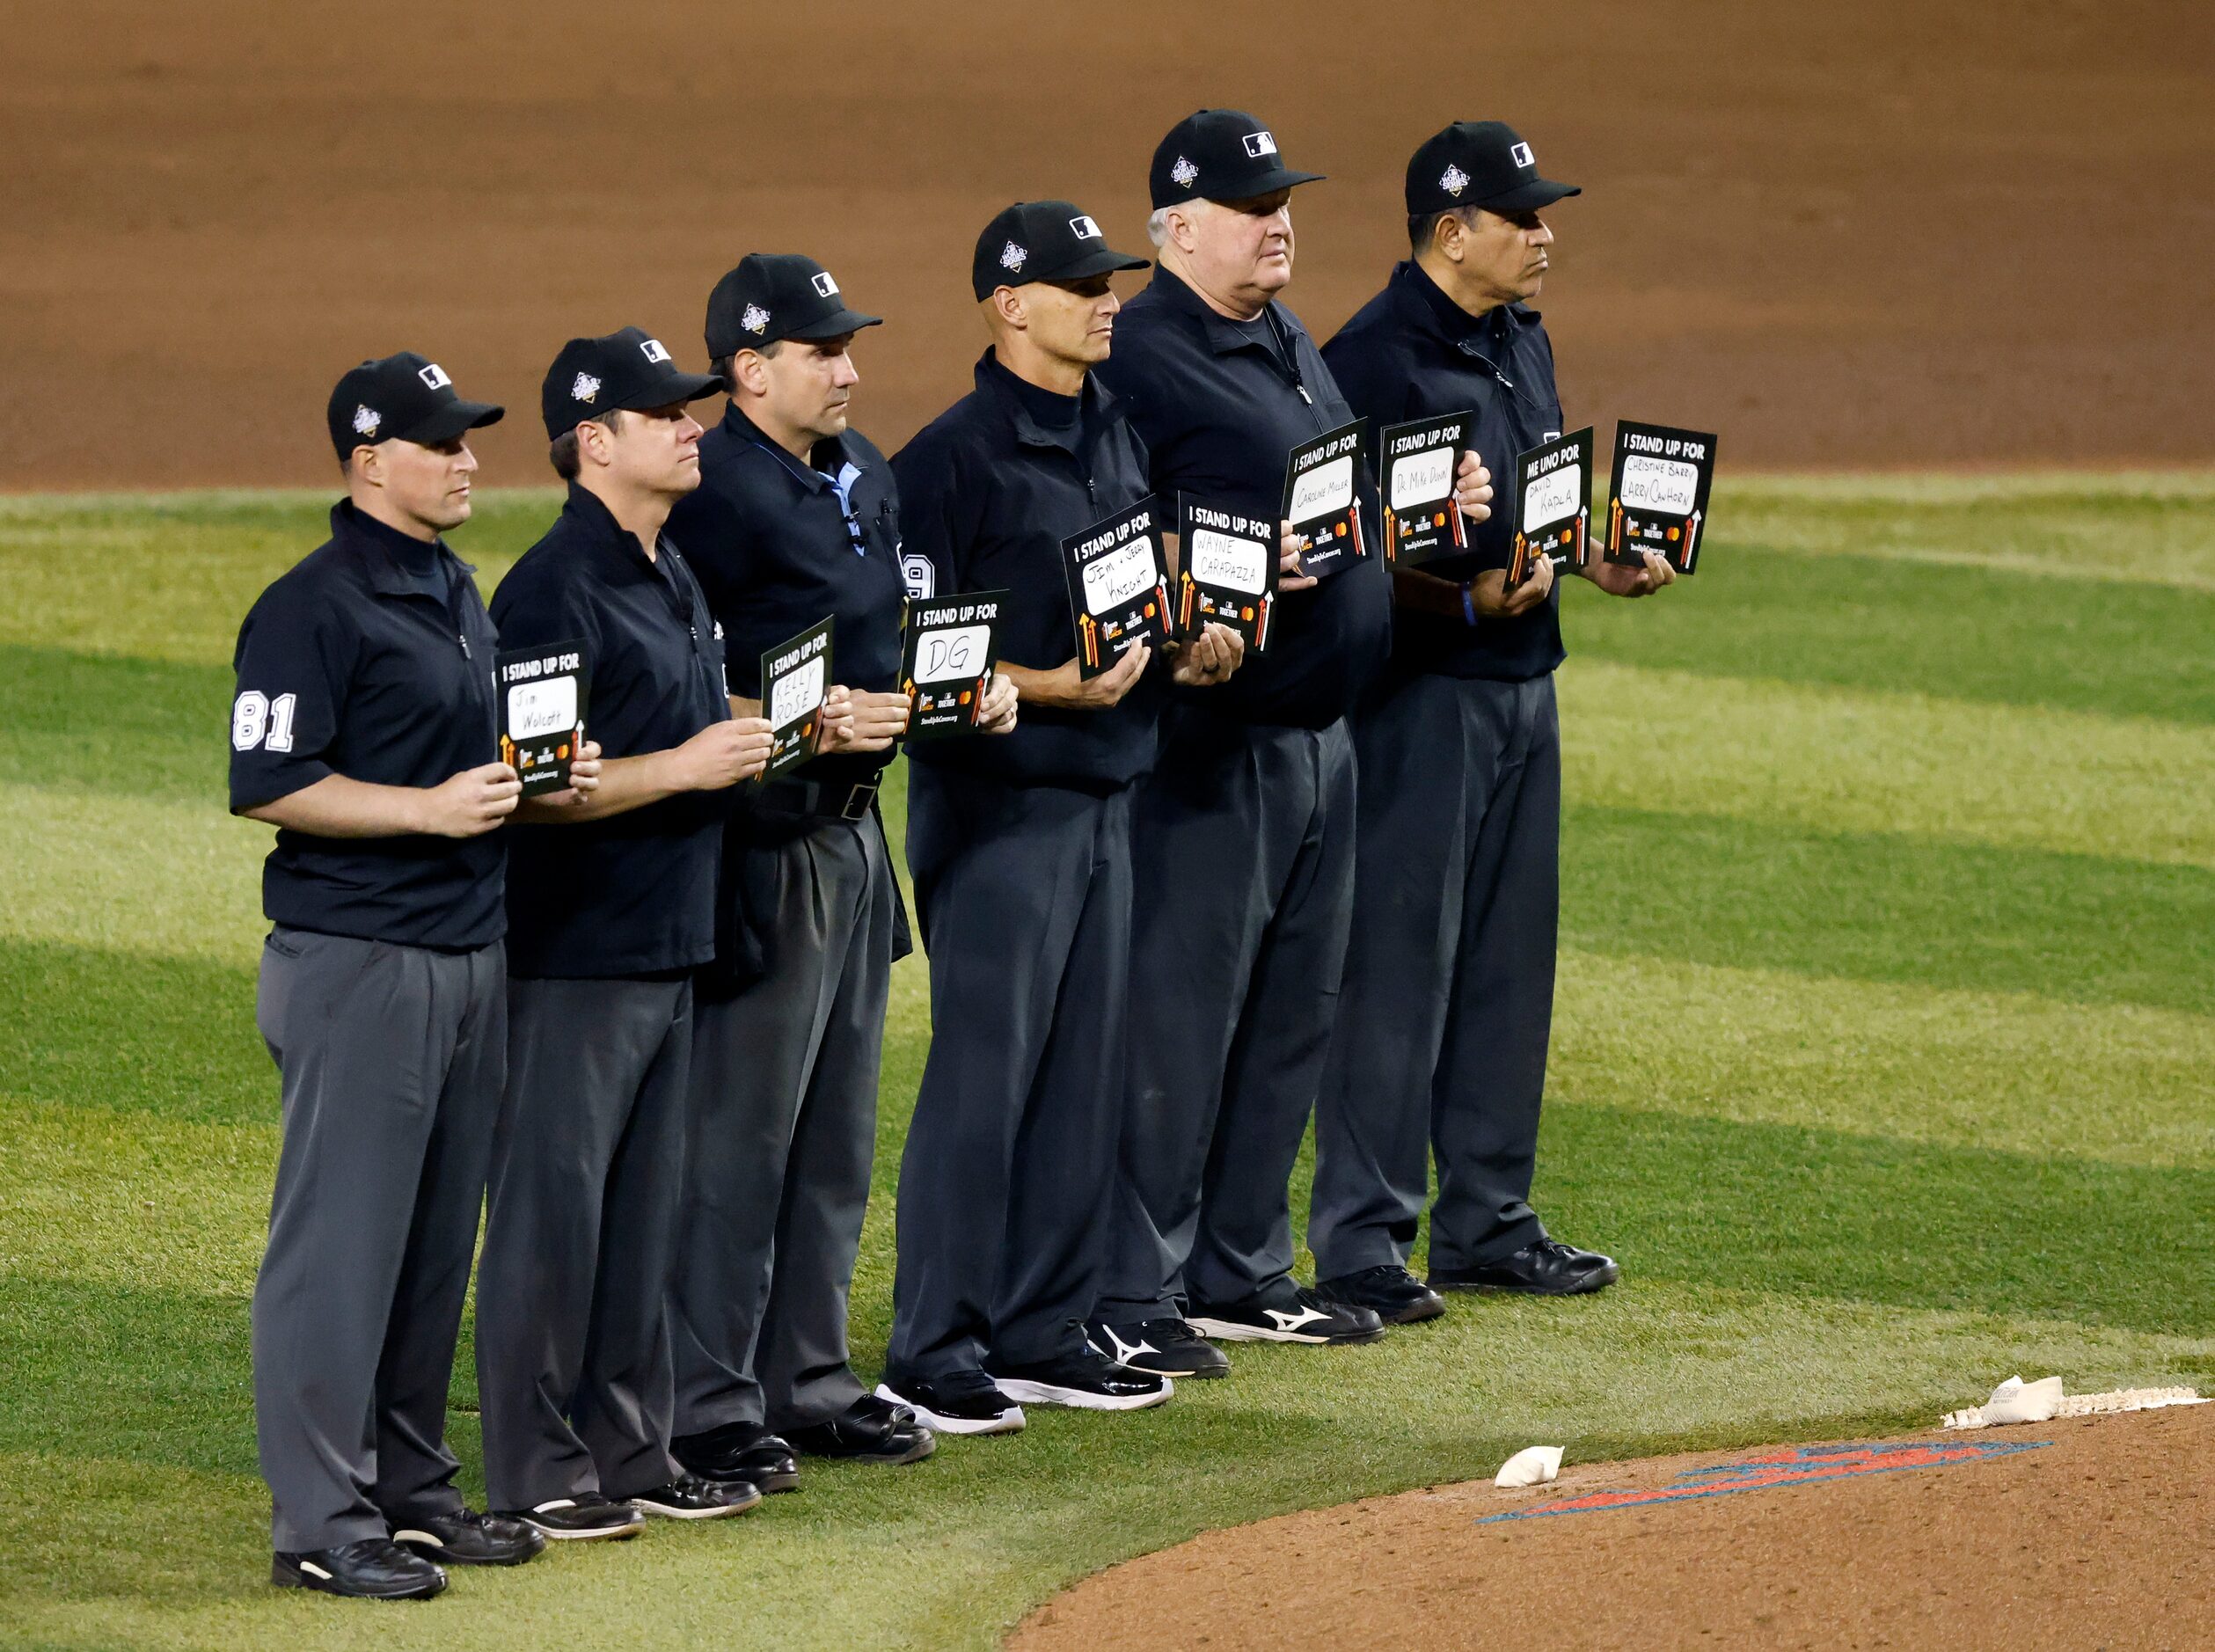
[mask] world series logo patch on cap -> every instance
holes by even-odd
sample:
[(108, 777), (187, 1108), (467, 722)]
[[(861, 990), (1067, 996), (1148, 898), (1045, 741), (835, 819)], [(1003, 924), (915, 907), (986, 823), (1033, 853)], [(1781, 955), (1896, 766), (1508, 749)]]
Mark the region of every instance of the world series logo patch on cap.
[(595, 399), (602, 385), (601, 379), (588, 373), (579, 372), (573, 382), (571, 392), (573, 399), (588, 404)]
[(1180, 186), (1188, 186), (1195, 180), (1199, 174), (1197, 167), (1186, 157), (1181, 156), (1171, 169), (1171, 177)]
[(1458, 198), (1471, 182), (1470, 178), (1456, 164), (1451, 164), (1440, 178), (1440, 186), (1450, 194)]
[(1012, 272), (1020, 272), (1027, 259), (1027, 250), (1010, 239), (1005, 245), (1001, 254), (999, 261), (1002, 267)]
[(381, 423), (381, 414), (365, 405), (358, 405), (353, 418), (352, 428), (359, 435), (373, 438)]
[(741, 319), (741, 325), (743, 330), (757, 335), (764, 333), (771, 319), (769, 312), (757, 304), (749, 303), (743, 311)]

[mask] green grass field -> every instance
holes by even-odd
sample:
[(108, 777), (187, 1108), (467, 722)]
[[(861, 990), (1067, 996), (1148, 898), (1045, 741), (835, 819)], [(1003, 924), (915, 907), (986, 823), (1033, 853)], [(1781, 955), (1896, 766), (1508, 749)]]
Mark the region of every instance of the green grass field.
[[(0, 502), (0, 1644), (77, 1648), (675, 1646), (983, 1646), (1061, 1583), (1204, 1529), (1376, 1492), (1488, 1474), (1515, 1447), (1560, 1440), (1577, 1459), (1924, 1424), (2011, 1372), (2063, 1374), (2072, 1389), (2215, 1378), (2215, 477), (1751, 481), (1720, 489), (1701, 575), (1649, 603), (1568, 593), (1564, 956), (1539, 1205), (1561, 1234), (1618, 1254), (1626, 1283), (1592, 1300), (1456, 1302), (1448, 1319), (1362, 1349), (1237, 1349), (1232, 1381), (1188, 1386), (1161, 1411), (1111, 1418), (1042, 1413), (1014, 1439), (954, 1443), (910, 1470), (809, 1468), (806, 1489), (741, 1521), (555, 1553), (517, 1573), (466, 1574), (429, 1606), (364, 1606), (272, 1591), (249, 1402), (246, 1313), (276, 1146), (274, 1078), (251, 1023), (265, 830), (223, 808), (230, 643), (252, 594), (320, 538), (325, 500), (301, 494)], [(874, 1374), (888, 1320), (894, 1173), (928, 1034), (921, 960), (901, 967), (883, 1088), (879, 1177), (855, 1303), (858, 1362)], [(456, 542), (489, 586), (549, 515), (548, 493), (493, 495)], [(474, 1477), (473, 1376), (464, 1346), (452, 1433)]]

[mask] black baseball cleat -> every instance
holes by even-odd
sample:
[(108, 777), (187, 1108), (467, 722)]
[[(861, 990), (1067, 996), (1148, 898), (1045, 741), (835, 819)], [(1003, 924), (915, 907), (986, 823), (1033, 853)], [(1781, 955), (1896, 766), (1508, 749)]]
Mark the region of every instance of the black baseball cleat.
[(1384, 1324), (1375, 1310), (1329, 1301), (1286, 1278), (1241, 1301), (1217, 1305), (1192, 1300), (1183, 1318), (1205, 1337), (1231, 1341), (1254, 1341), (1312, 1345), (1344, 1345), (1373, 1341), (1383, 1336)]
[(910, 1409), (921, 1422), (938, 1434), (977, 1436), (1020, 1432), (1027, 1422), (1022, 1409), (980, 1370), (954, 1371), (935, 1379), (888, 1371), (875, 1393), (879, 1399)]
[(626, 1502), (614, 1502), (593, 1493), (549, 1500), (526, 1510), (509, 1511), (507, 1517), (523, 1521), (551, 1540), (625, 1539), (636, 1536), (645, 1524), (642, 1515)]
[(1466, 1268), (1432, 1269), (1428, 1282), (1434, 1290), (1510, 1292), (1552, 1296), (1563, 1296), (1597, 1291), (1616, 1282), (1620, 1276), (1617, 1262), (1604, 1254), (1579, 1249), (1550, 1238), (1546, 1238), (1492, 1263)]
[(1085, 1328), (1089, 1343), (1102, 1355), (1131, 1369), (1173, 1378), (1221, 1378), (1230, 1374), (1230, 1361), (1225, 1355), (1181, 1318), (1166, 1317), (1139, 1321), (1115, 1322), (1100, 1319), (1088, 1321)]
[(1018, 1402), (1108, 1411), (1136, 1410), (1159, 1405), (1171, 1398), (1174, 1389), (1171, 1378), (1118, 1363), (1088, 1344), (1080, 1349), (1047, 1361), (1019, 1364), (995, 1363), (987, 1371), (999, 1390)]
[(547, 1543), (544, 1534), (523, 1518), (464, 1509), (452, 1512), (393, 1519), (392, 1539), (429, 1560), (450, 1565), (512, 1566), (526, 1562), (543, 1552)]
[(865, 1395), (836, 1418), (786, 1430), (786, 1436), (799, 1452), (828, 1458), (897, 1466), (922, 1460), (934, 1453), (937, 1440), (932, 1429), (919, 1422), (913, 1409), (874, 1395)]
[(442, 1567), (387, 1537), (375, 1537), (330, 1548), (301, 1552), (276, 1552), (273, 1557), (271, 1581), (277, 1587), (309, 1589), (343, 1597), (391, 1600), (430, 1598), (447, 1588), (448, 1575)]
[(628, 1498), (630, 1504), (640, 1512), (668, 1518), (691, 1520), (717, 1518), (745, 1513), (760, 1505), (764, 1496), (749, 1480), (709, 1480), (688, 1472), (668, 1482)]
[(1318, 1297), (1343, 1305), (1373, 1310), (1385, 1325), (1416, 1323), (1441, 1316), (1445, 1311), (1444, 1298), (1399, 1264), (1386, 1264), (1318, 1282), (1313, 1291)]
[(740, 1421), (673, 1440), (670, 1451), (683, 1468), (705, 1480), (749, 1481), (764, 1494), (791, 1491), (799, 1486), (797, 1458), (791, 1444), (760, 1422)]

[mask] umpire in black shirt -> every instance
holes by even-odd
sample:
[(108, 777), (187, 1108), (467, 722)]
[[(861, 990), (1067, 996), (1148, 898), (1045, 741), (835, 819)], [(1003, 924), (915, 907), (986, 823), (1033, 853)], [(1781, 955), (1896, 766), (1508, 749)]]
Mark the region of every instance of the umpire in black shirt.
[[(1353, 868), (1355, 758), (1344, 717), (1386, 657), (1391, 589), (1382, 557), (1371, 554), (1321, 581), (1288, 577), (1267, 649), (1224, 687), (1186, 695), (1169, 714), (1159, 764), (1138, 800), (1135, 826), (1137, 895), (1129, 1080), (1113, 1260), (1096, 1318), (1118, 1347), (1188, 1336), (1178, 1316), (1211, 1337), (1313, 1343), (1370, 1340), (1381, 1333), (1375, 1313), (1323, 1303), (1295, 1284), (1287, 1185), (1317, 1093), (1346, 943)], [(1279, 516), (1289, 450), (1355, 417), (1304, 328), (1276, 297), (1292, 274), (1291, 188), (1315, 177), (1284, 166), (1271, 132), (1250, 114), (1207, 109), (1175, 126), (1154, 153), (1149, 230), (1161, 260), (1150, 287), (1125, 307), (1100, 380), (1122, 398), (1150, 451), (1151, 484), (1165, 501), (1191, 492), (1269, 521)]]
[(761, 654), (829, 617), (833, 676), (820, 756), (738, 800), (725, 837), (717, 956), (696, 1012), (684, 1241), (673, 1295), (680, 1459), (701, 1473), (747, 1476), (772, 1489), (795, 1483), (790, 1447), (821, 1455), (905, 1463), (930, 1454), (935, 1436), (908, 1411), (870, 1395), (848, 1363), (848, 1301), (873, 1166), (881, 1046), (896, 936), (904, 925), (874, 794), (909, 709), (899, 686), (903, 589), (895, 490), (884, 456), (847, 424), (852, 335), (878, 320), (848, 308), (830, 271), (805, 256), (751, 254), (718, 282), (707, 303), (706, 349), (732, 393), (725, 417), (701, 442), (702, 486), (671, 516), (670, 531), (700, 574), (709, 605), (726, 632), (732, 691), (749, 708), (762, 697)]
[[(234, 812), (279, 828), (264, 874), (264, 908), (273, 925), (262, 959), (256, 1020), (281, 1074), (283, 1142), (252, 1318), (256, 1424), (263, 1472), (274, 1495), (274, 1583), (343, 1595), (394, 1598), (435, 1595), (447, 1581), (437, 1561), (508, 1564), (530, 1559), (545, 1541), (523, 1523), (469, 1512), (451, 1484), (458, 1465), (443, 1440), (447, 1393), (506, 1063), (501, 833), (521, 790), (514, 771), (497, 760), (492, 625), (469, 573), (438, 537), (469, 518), (474, 461), (465, 433), (501, 418), (501, 407), (461, 399), (439, 365), (406, 353), (361, 364), (339, 381), (327, 419), (349, 495), (332, 511), (332, 538), (262, 593), (238, 638), (229, 793)], [(595, 761), (584, 761), (566, 804), (596, 784)]]
[[(1552, 674), (1563, 657), (1553, 568), (1546, 562), (1517, 590), (1504, 589), (1513, 514), (1504, 510), (1473, 535), (1466, 555), (1394, 573), (1398, 626), (1387, 682), (1355, 725), (1363, 777), (1354, 929), (1319, 1121), (1310, 1242), (1329, 1287), (1354, 1299), (1416, 1301), (1418, 1289), (1404, 1268), (1427, 1195), (1427, 1147), (1436, 1151), (1438, 1183), (1429, 1244), (1431, 1285), (1556, 1295), (1601, 1289), (1618, 1276), (1611, 1259), (1553, 1240), (1529, 1204), (1553, 1004), (1558, 908), (1561, 749)], [(1545, 279), (1553, 236), (1539, 210), (1578, 190), (1540, 177), (1530, 145), (1501, 122), (1451, 125), (1416, 150), (1405, 179), (1412, 255), (1323, 351), (1354, 406), (1377, 425), (1474, 409), (1473, 446), (1506, 474), (1517, 455), (1562, 431), (1552, 347), (1531, 300)], [(1641, 596), (1675, 577), (1651, 552), (1641, 569), (1592, 561), (1580, 573), (1612, 596)]]
[(488, 1495), (555, 1539), (625, 1537), (637, 1530), (641, 1510), (684, 1519), (735, 1514), (761, 1501), (752, 1484), (702, 1480), (671, 1458), (671, 1378), (664, 1304), (678, 1230), (692, 1015), (691, 971), (713, 954), (713, 897), (723, 800), (708, 796), (761, 771), (771, 743), (765, 723), (732, 718), (717, 632), (691, 569), (661, 530), (672, 502), (698, 486), (699, 428), (686, 406), (720, 386), (715, 377), (679, 371), (659, 340), (632, 328), (565, 345), (541, 388), (553, 466), (571, 485), (561, 516), (500, 583), (492, 610), (509, 648), (581, 642), (591, 673), (585, 726), (608, 751), (599, 791), (570, 823), (519, 830), (510, 862), (510, 1075), (496, 1148), (479, 1295), (478, 1352)]
[[(1170, 665), (1142, 643), (1089, 681), (1079, 673), (1062, 541), (1151, 493), (1145, 454), (1122, 407), (1090, 372), (1108, 354), (1118, 307), (1109, 276), (1148, 263), (1108, 248), (1095, 220), (1063, 200), (1009, 206), (984, 228), (973, 257), (972, 286), (993, 342), (976, 368), (976, 385), (896, 457), (906, 554), (925, 557), (936, 594), (1005, 589), (998, 654), (1027, 709), (1008, 739), (940, 739), (910, 749), (908, 845), (932, 983), (933, 1036), (902, 1164), (894, 1327), (881, 1393), (913, 1406), (939, 1430), (991, 1434), (1021, 1427), (1024, 1402), (1115, 1410), (1146, 1407), (1170, 1397), (1171, 1375), (1125, 1367), (1086, 1338), (1104, 1258), (1122, 1100), (1131, 910), (1130, 808), (1133, 784), (1152, 767)], [(1176, 662), (1180, 680), (1224, 681), (1241, 656), (1237, 634), (1210, 625)]]

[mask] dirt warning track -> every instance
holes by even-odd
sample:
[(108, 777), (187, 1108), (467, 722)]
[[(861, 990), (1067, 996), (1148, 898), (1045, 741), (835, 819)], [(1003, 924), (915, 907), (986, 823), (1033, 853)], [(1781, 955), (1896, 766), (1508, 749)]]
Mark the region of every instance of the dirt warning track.
[(1514, 1492), (1480, 1483), (1380, 1498), (1210, 1534), (1090, 1578), (1035, 1612), (1009, 1641), (1016, 1652), (1122, 1652), (1172, 1646), (1228, 1652), (1305, 1648), (1436, 1648), (1686, 1647), (2035, 1647), (2193, 1649), (2215, 1643), (2215, 1407), (2199, 1407), (1839, 1447), (1787, 1447), (1565, 1467), (1553, 1485)]
[(1547, 173), (1587, 186), (1553, 216), (1561, 237), (1545, 307), (1575, 419), (1631, 416), (1720, 430), (1732, 467), (2168, 463), (2215, 459), (2202, 389), (2215, 367), (2215, 320), (2203, 273), (2215, 259), (2215, 11), (2192, 0), (2034, 0), (2002, 13), (1896, 0), (1831, 9), (1587, 0), (1520, 9), (1426, 0), (1365, 10), (1314, 1), (1019, 8), (973, 0), (775, 8), (721, 1), (480, 0), (424, 13), (298, 3), (0, 0), (0, 131), (9, 157), (0, 265), (0, 490), (330, 481), (320, 407), (340, 370), (367, 355), (420, 347), (512, 413), (479, 446), (488, 483), (548, 480), (535, 408), (539, 376), (563, 338), (637, 322), (694, 357), (705, 291), (745, 250), (809, 250), (829, 261), (856, 303), (889, 320), (864, 343), (857, 420), (889, 450), (960, 393), (982, 342), (965, 280), (976, 230), (1009, 200), (1060, 194), (1082, 201), (1119, 245), (1144, 251), (1145, 162), (1171, 121), (1203, 103), (1260, 111), (1296, 164), (1331, 176), (1299, 196), (1296, 307), (1321, 338), (1376, 289), (1404, 241), (1400, 177), (1414, 144), (1451, 118), (1508, 117), (1532, 139)]

